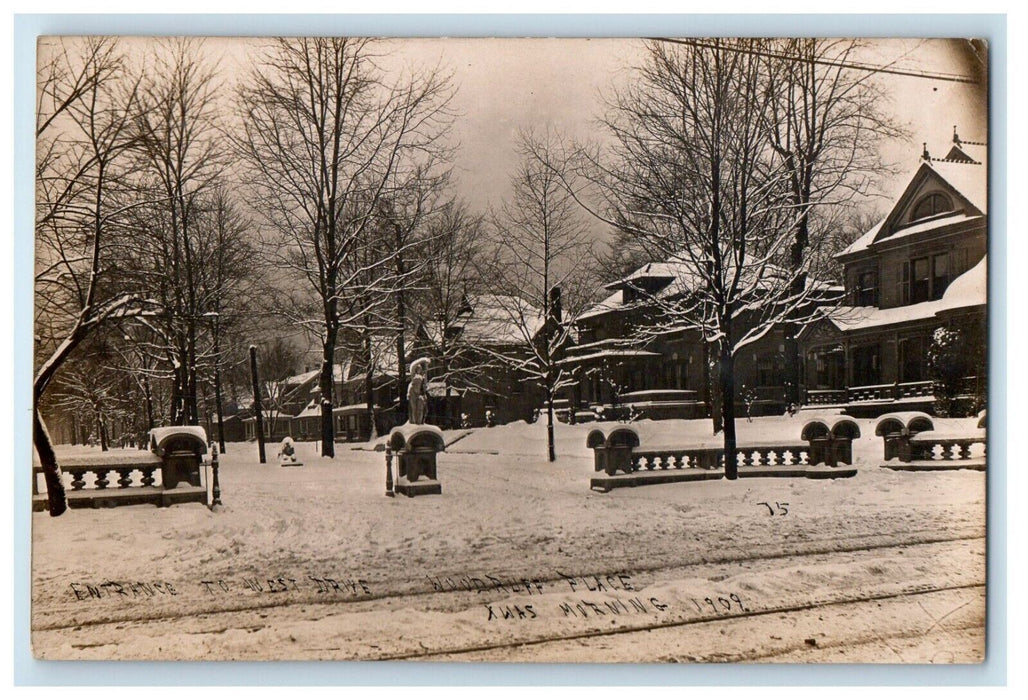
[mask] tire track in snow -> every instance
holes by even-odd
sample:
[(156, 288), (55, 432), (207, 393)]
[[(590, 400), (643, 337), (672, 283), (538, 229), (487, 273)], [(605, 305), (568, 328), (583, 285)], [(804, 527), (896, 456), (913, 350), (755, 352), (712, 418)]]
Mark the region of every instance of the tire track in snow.
[[(145, 624), (189, 618), (200, 619), (221, 615), (300, 606), (348, 606), (379, 602), (401, 601), (407, 599), (455, 596), (470, 593), (463, 590), (437, 590), (427, 587), (410, 591), (391, 591), (342, 600), (326, 600), (314, 594), (250, 601), (237, 605), (224, 605), (214, 609), (181, 609), (148, 614), (109, 615), (92, 620), (66, 620), (58, 623), (33, 625), (32, 632), (71, 630), (116, 624), (137, 623)], [(866, 536), (837, 538), (804, 542), (804, 546), (788, 551), (741, 556), (727, 555), (719, 557), (684, 560), (647, 567), (633, 567), (626, 570), (634, 576), (642, 574), (652, 575), (684, 569), (749, 564), (815, 557), (836, 554), (845, 554), (963, 542), (985, 541), (985, 535), (972, 535), (941, 537), (934, 531), (913, 531), (886, 535), (888, 541), (876, 544), (867, 544)], [(626, 572), (625, 566), (617, 569), (601, 571), (567, 571), (568, 575), (601, 577)], [(565, 580), (563, 576), (538, 577), (538, 582), (549, 585), (558, 584)], [(926, 532), (936, 536), (917, 537)], [(860, 543), (848, 543), (857, 538)], [(906, 537), (896, 541), (894, 537)], [(500, 591), (491, 591), (499, 596)]]
[(666, 629), (686, 627), (714, 622), (725, 622), (828, 608), (902, 598), (910, 596), (927, 595), (944, 592), (985, 588), (985, 584), (975, 583), (946, 586), (922, 586), (898, 592), (846, 597), (828, 600), (816, 600), (805, 604), (777, 606), (764, 609), (733, 613), (708, 615), (684, 620), (674, 620), (635, 626), (627, 626), (609, 630), (593, 630), (578, 633), (551, 635), (535, 639), (504, 642), (496, 642), (415, 653), (388, 654), (374, 657), (362, 657), (362, 659), (379, 661), (428, 659), (443, 656), (456, 656), (473, 653), (538, 646), (556, 642), (564, 642), (617, 636)]

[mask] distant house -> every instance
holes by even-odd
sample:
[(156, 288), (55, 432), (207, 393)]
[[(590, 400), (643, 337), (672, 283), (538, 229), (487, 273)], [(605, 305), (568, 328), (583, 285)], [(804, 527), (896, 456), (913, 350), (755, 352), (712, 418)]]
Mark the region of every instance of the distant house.
[(446, 427), (456, 425), (464, 414), (472, 425), (484, 425), (488, 410), (497, 423), (532, 419), (534, 412), (542, 406), (544, 393), (541, 387), (516, 366), (519, 358), (528, 359), (531, 354), (531, 344), (541, 342), (545, 324), (541, 311), (523, 299), (510, 295), (488, 294), (465, 294), (455, 318), (443, 329), (423, 333), (432, 344), (430, 371), (428, 422)]
[[(294, 424), (295, 417), (309, 404), (313, 386), (317, 386), (320, 370), (312, 370), (277, 381), (264, 382), (262, 386), (261, 408), (263, 416), (263, 430), (265, 441), (278, 441), (288, 436), (296, 438), (297, 430), (300, 426)], [(240, 403), (242, 409), (241, 420), (246, 440), (256, 440), (256, 422), (253, 409), (252, 397)], [(226, 438), (229, 429), (226, 425)]]
[[(712, 368), (707, 346), (696, 329), (657, 333), (662, 317), (661, 305), (670, 304), (700, 283), (688, 263), (672, 260), (647, 263), (625, 277), (605, 285), (610, 295), (577, 317), (578, 343), (569, 350), (564, 362), (575, 368), (580, 381), (568, 400), (579, 412), (612, 415), (626, 414), (644, 418), (698, 418), (712, 414), (711, 377)], [(787, 405), (785, 378), (786, 349), (784, 330), (776, 328), (743, 349), (737, 357), (735, 371), (737, 413), (754, 415), (783, 413)], [(740, 319), (741, 328), (748, 321)]]
[(981, 357), (979, 366), (969, 368), (963, 392), (968, 397), (984, 393), (985, 375), (987, 260), (987, 168), (973, 146), (955, 139), (945, 158), (933, 159), (926, 153), (887, 216), (835, 257), (844, 265), (846, 304), (825, 313), (824, 319), (805, 328), (799, 336), (802, 361), (802, 389), (805, 405), (841, 407), (853, 414), (872, 415), (901, 408), (933, 409), (937, 388), (929, 369), (929, 351), (938, 328), (957, 329), (970, 343), (967, 355)]

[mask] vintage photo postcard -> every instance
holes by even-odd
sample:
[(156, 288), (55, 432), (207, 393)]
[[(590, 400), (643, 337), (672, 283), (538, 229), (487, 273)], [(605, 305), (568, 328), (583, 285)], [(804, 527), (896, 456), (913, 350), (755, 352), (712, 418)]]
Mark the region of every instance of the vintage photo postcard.
[(42, 36), (37, 43), (32, 493), (32, 498), (31, 647), (37, 659), (150, 660), (391, 660), (540, 662), (981, 663), (986, 654), (988, 43), (973, 39), (430, 39)]

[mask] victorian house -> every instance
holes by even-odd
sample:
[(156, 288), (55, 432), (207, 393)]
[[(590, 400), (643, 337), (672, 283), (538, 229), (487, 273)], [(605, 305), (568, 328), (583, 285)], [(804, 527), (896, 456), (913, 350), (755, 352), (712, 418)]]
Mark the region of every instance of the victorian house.
[(802, 365), (801, 393), (806, 406), (841, 408), (854, 415), (875, 415), (900, 408), (934, 410), (941, 385), (930, 361), (933, 345), (938, 353), (939, 329), (947, 329), (960, 338), (965, 374), (959, 391), (964, 413), (978, 409), (985, 384), (987, 229), (987, 169), (984, 163), (984, 144), (968, 144), (954, 135), (954, 143), (944, 158), (934, 158), (925, 150), (922, 160), (885, 217), (835, 257), (844, 267), (846, 304), (826, 311), (821, 320), (806, 327), (798, 336)]
[(532, 345), (544, 341), (547, 325), (540, 310), (522, 298), (510, 295), (465, 292), (453, 318), (442, 324), (433, 324), (431, 331), (420, 331), (431, 339), (432, 345), (426, 354), (430, 357), (428, 422), (443, 427), (455, 427), (459, 424), (484, 425), (488, 414), (497, 425), (519, 420), (531, 420), (544, 401), (544, 393), (526, 372), (519, 370), (519, 363), (531, 364)]
[[(627, 276), (605, 286), (611, 295), (577, 317), (578, 344), (568, 349), (564, 362), (575, 370), (579, 383), (567, 398), (580, 419), (588, 419), (591, 414), (620, 418), (700, 418), (711, 414), (712, 406), (710, 374), (713, 370), (707, 347), (697, 330), (662, 330), (663, 310), (699, 284), (687, 263), (673, 261), (647, 263)], [(785, 383), (786, 345), (784, 328), (774, 328), (739, 351), (734, 366), (738, 415), (782, 414), (788, 406), (788, 392)], [(825, 294), (839, 294), (839, 290), (822, 285)], [(753, 321), (740, 316), (740, 328)]]

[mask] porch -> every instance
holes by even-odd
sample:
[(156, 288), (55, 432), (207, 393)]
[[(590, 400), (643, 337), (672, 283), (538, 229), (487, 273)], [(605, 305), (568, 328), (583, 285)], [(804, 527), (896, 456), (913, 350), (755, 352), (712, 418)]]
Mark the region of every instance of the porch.
[(842, 389), (805, 389), (801, 410), (845, 409), (847, 414), (860, 417), (873, 417), (896, 410), (917, 410), (931, 412), (935, 404), (934, 381), (910, 381), (847, 387)]

